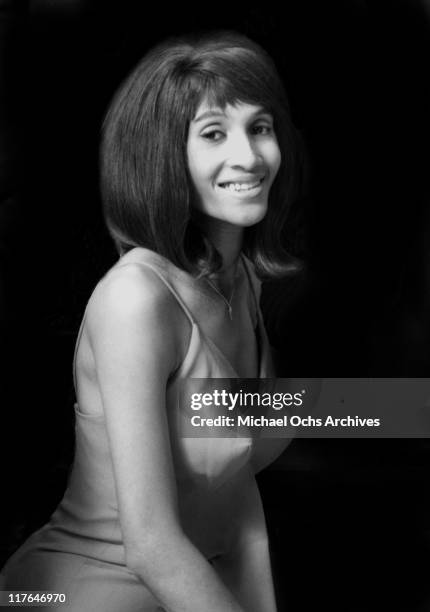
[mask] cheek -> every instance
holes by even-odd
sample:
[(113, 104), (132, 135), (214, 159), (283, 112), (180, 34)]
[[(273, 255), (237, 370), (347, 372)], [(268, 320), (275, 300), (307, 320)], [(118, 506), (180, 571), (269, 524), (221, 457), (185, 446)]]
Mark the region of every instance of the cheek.
[(192, 183), (196, 188), (200, 182), (201, 167), (199, 163), (199, 157), (193, 142), (189, 142), (187, 148), (187, 159), (188, 173)]
[(188, 171), (193, 184), (197, 187), (203, 188), (208, 180), (210, 176), (210, 169), (203, 156), (195, 154), (191, 155), (188, 155)]
[(276, 143), (276, 147), (274, 148), (273, 155), (273, 164), (274, 176), (276, 175), (280, 167), (282, 159), (281, 156), (281, 152), (279, 147)]
[(281, 163), (281, 152), (278, 144), (276, 140), (269, 143), (265, 151), (265, 159), (268, 166), (270, 169), (271, 181), (272, 183), (280, 167)]

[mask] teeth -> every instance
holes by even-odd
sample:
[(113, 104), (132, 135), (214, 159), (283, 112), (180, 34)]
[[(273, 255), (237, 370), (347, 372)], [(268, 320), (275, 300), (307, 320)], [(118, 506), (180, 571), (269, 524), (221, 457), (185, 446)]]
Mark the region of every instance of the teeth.
[(250, 190), (259, 186), (262, 180), (258, 180), (258, 181), (251, 183), (226, 183), (221, 186), (226, 189), (234, 192), (235, 191), (243, 191)]

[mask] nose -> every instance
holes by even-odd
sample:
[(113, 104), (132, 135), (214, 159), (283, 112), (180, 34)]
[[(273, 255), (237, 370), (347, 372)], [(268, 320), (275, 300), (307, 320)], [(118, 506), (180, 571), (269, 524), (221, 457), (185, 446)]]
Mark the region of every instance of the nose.
[(231, 137), (230, 143), (229, 160), (231, 166), (249, 170), (260, 164), (261, 160), (261, 156), (258, 151), (256, 144), (247, 133), (237, 133)]

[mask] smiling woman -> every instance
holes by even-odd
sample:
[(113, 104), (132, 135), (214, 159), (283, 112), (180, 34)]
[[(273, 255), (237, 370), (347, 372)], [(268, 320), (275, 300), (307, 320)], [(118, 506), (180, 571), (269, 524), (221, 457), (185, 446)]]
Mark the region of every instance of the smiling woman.
[(293, 192), (295, 141), (284, 90), (271, 60), (259, 46), (239, 34), (221, 32), (198, 39), (171, 40), (147, 54), (119, 89), (105, 117), (101, 150), (101, 182), (106, 222), (120, 254), (119, 260), (98, 284), (88, 302), (76, 344), (75, 360), (76, 420), (76, 454), (66, 493), (48, 524), (31, 536), (7, 563), (2, 576), (2, 589), (64, 593), (71, 612), (144, 612), (272, 612), (276, 610), (264, 514), (254, 474), (278, 456), (286, 446), (284, 440), (253, 438), (186, 439), (180, 435), (177, 414), (182, 384), (189, 379), (213, 378), (273, 377), (274, 373), (259, 304), (259, 277), (286, 274), (291, 268), (291, 258), (281, 249), (280, 235)]
[(271, 114), (260, 107), (239, 102), (235, 106), (227, 105), (224, 110), (210, 107), (207, 100), (204, 99), (190, 125), (187, 147), (189, 170), (196, 194), (196, 207), (209, 217), (235, 226), (239, 229), (254, 225), (263, 219), (267, 211), (270, 188), (279, 169), (281, 157)]
[[(244, 36), (229, 32), (220, 32), (212, 35), (169, 40), (153, 49), (132, 72), (116, 95), (106, 118), (102, 147), (102, 187), (106, 221), (121, 253), (142, 244), (166, 257), (176, 265), (193, 273), (212, 273), (223, 264), (211, 242), (207, 240), (200, 223), (201, 217), (196, 211), (195, 185), (191, 183), (188, 156), (198, 150), (197, 127), (207, 135), (201, 142), (210, 141), (213, 151), (226, 149), (222, 130), (209, 127), (214, 119), (227, 121), (226, 112), (232, 113), (239, 105), (263, 111), (260, 122), (246, 126), (242, 123), (252, 118), (240, 117), (242, 127), (230, 125), (227, 141), (230, 151), (254, 157), (258, 140), (257, 133), (271, 128), (272, 138), (276, 137), (282, 162), (271, 178), (273, 182), (268, 196), (269, 206), (261, 222), (249, 228), (243, 235), (242, 251), (253, 261), (259, 276), (284, 276), (295, 264), (282, 249), (280, 235), (294, 197), (297, 159), (297, 142), (289, 111), (288, 100), (272, 60), (262, 48)], [(239, 168), (226, 169), (221, 181), (251, 174), (241, 164), (249, 165), (249, 158), (239, 161)]]

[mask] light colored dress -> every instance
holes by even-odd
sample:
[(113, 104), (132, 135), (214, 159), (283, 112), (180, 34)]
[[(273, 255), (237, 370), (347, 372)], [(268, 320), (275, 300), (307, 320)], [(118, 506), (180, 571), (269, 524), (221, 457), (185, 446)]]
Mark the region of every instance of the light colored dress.
[[(163, 609), (146, 587), (125, 564), (125, 554), (119, 519), (118, 506), (104, 414), (90, 415), (85, 406), (76, 404), (76, 445), (74, 461), (65, 495), (48, 523), (32, 535), (9, 560), (2, 572), (1, 588), (5, 590), (42, 590), (66, 594), (68, 605), (60, 604), (57, 609), (84, 612), (155, 612)], [(193, 279), (164, 258), (146, 249), (140, 249), (139, 263), (150, 268), (172, 293), (190, 322), (191, 336), (187, 352), (182, 364), (168, 383), (167, 400), (171, 444), (177, 482), (181, 521), (186, 533), (208, 560), (222, 554), (235, 527), (235, 507), (239, 505), (240, 488), (235, 480), (240, 472), (247, 468), (255, 441), (251, 438), (184, 438), (180, 436), (177, 406), (181, 382), (190, 378), (238, 378), (237, 373), (218, 347), (205, 334), (198, 320), (204, 315), (192, 295)], [(258, 283), (249, 261), (242, 257), (241, 263), (248, 292), (246, 298), (256, 317), (256, 333), (258, 349), (258, 377), (264, 378), (273, 376), (269, 346), (258, 304)], [(279, 454), (279, 443), (275, 452), (268, 450), (274, 455)], [(51, 606), (46, 610), (57, 610), (56, 606)]]

